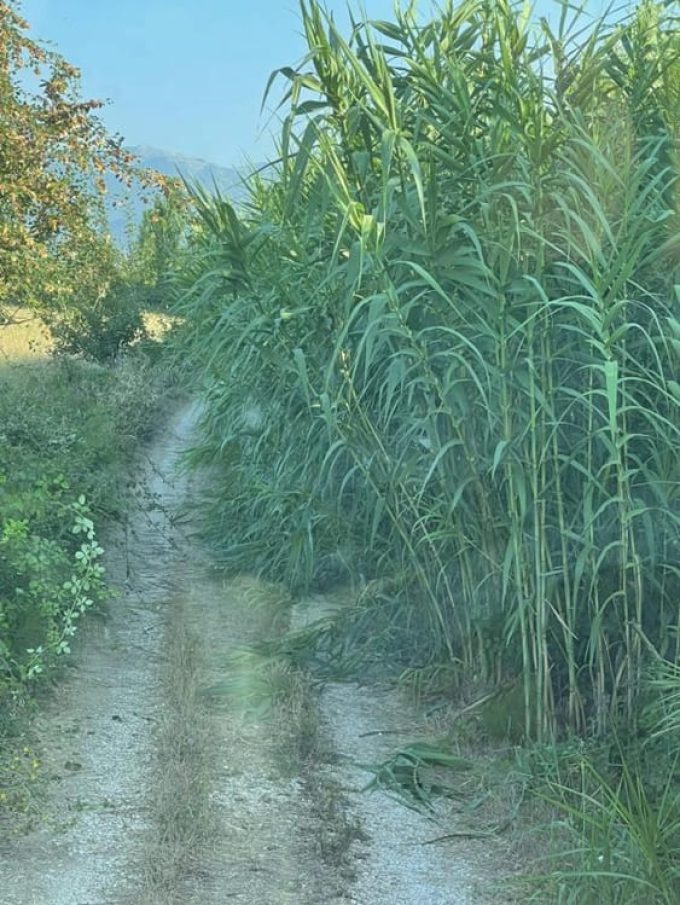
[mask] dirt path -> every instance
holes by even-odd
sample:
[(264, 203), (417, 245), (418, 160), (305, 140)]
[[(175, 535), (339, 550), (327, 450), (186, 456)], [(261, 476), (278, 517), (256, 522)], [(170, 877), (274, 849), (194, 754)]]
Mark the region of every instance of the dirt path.
[[(404, 726), (404, 707), (393, 695), (347, 685), (326, 687), (313, 717), (314, 744), (304, 737), (304, 713), (289, 713), (293, 729), (259, 706), (280, 682), (291, 682), (287, 696), (302, 708), (311, 706), (308, 689), (294, 687), (295, 677), (271, 674), (264, 664), (244, 659), (239, 677), (239, 694), (248, 706), (235, 709), (218, 696), (206, 699), (204, 689), (234, 678), (230, 658), (250, 642), (285, 631), (292, 611), (281, 592), (248, 577), (225, 582), (212, 567), (181, 511), (192, 495), (191, 481), (176, 468), (182, 450), (192, 440), (197, 410), (188, 406), (176, 414), (140, 469), (127, 527), (107, 542), (109, 575), (125, 590), (105, 619), (91, 619), (80, 640), (69, 675), (47, 705), (37, 723), (49, 783), (43, 822), (28, 835), (0, 845), (0, 905), (215, 905), (230, 901), (268, 905), (482, 905), (487, 902), (479, 881), (493, 873), (494, 849), (488, 845), (422, 846), (436, 831), (432, 824), (381, 792), (368, 796), (357, 791), (370, 777), (352, 763), (376, 761), (396, 742), (389, 727)], [(322, 600), (310, 603), (305, 620), (325, 605)], [(388, 730), (384, 737), (370, 734), (376, 727)], [(407, 727), (416, 728), (415, 715), (409, 715)]]
[[(395, 688), (373, 684), (329, 683), (322, 689), (319, 700), (320, 714), (337, 761), (326, 768), (327, 775), (346, 792), (348, 812), (363, 830), (364, 842), (353, 844), (355, 875), (346, 901), (359, 905), (509, 905), (516, 900), (503, 886), (502, 876), (513, 872), (506, 842), (498, 837), (466, 838), (456, 807), (440, 801), (433, 816), (408, 807), (390, 790), (384, 787), (366, 790), (376, 776), (370, 767), (384, 763), (401, 747), (433, 737), (432, 727)], [(295, 607), (294, 621), (299, 629), (327, 617), (337, 608), (333, 599), (317, 596)]]
[(90, 618), (76, 646), (69, 677), (61, 684), (38, 721), (36, 730), (43, 746), (44, 773), (49, 779), (48, 800), (41, 827), (0, 853), (0, 902), (4, 905), (94, 905), (135, 901), (135, 867), (141, 842), (149, 831), (148, 790), (151, 778), (153, 739), (151, 730), (158, 719), (161, 645), (168, 604), (182, 559), (170, 512), (186, 493), (186, 480), (173, 474), (176, 462), (191, 433), (195, 417), (189, 407), (179, 412), (142, 463), (133, 490), (134, 500), (126, 526), (110, 533), (106, 539), (108, 576), (124, 593), (112, 602), (106, 619)]

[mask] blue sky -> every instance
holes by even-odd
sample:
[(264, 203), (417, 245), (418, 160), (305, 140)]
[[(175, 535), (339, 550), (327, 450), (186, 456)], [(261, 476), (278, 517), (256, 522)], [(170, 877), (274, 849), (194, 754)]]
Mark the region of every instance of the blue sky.
[[(81, 68), (85, 95), (112, 101), (102, 115), (109, 128), (122, 134), (130, 145), (150, 145), (228, 165), (239, 164), (245, 156), (258, 161), (266, 158), (270, 150), (266, 120), (259, 113), (263, 91), (270, 73), (279, 66), (294, 64), (304, 52), (296, 0), (24, 0), (21, 6), (35, 37), (50, 40), (68, 60)], [(394, 0), (362, 0), (370, 18), (390, 18)], [(341, 21), (346, 21), (346, 0), (330, 0), (327, 4)], [(591, 8), (600, 8), (604, 0), (588, 0)], [(550, 6), (550, 0), (539, 0), (539, 7)]]

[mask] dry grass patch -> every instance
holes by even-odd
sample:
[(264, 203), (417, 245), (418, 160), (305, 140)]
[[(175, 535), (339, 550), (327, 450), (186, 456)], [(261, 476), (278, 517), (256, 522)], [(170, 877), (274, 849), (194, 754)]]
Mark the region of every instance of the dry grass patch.
[(53, 349), (53, 342), (48, 329), (44, 322), (32, 312), (26, 309), (17, 309), (5, 322), (0, 312), (0, 365), (12, 363), (18, 363), (43, 359), (50, 355)]
[(330, 757), (319, 729), (313, 686), (306, 675), (282, 657), (270, 658), (257, 646), (285, 633), (290, 621), (291, 597), (278, 586), (239, 576), (224, 583), (200, 568), (192, 574), (189, 591), (173, 601), (166, 643), (162, 716), (156, 731), (156, 772), (150, 803), (153, 824), (144, 860), (144, 886), (139, 905), (169, 905), (210, 900), (223, 893), (225, 882), (248, 890), (252, 901), (273, 901), (272, 877), (276, 878), (278, 902), (297, 902), (306, 883), (316, 885), (318, 864), (332, 868), (339, 889), (345, 882), (344, 860), (358, 829), (346, 818), (341, 791), (325, 780), (320, 765)]
[(173, 626), (169, 630), (162, 716), (156, 732), (156, 776), (151, 803), (155, 832), (146, 850), (143, 894), (139, 905), (167, 905), (178, 900), (176, 894), (184, 878), (195, 869), (206, 840), (214, 831), (214, 819), (209, 797), (212, 765), (215, 755), (215, 741), (211, 733), (209, 720), (199, 694), (201, 684), (198, 651), (199, 642), (181, 626)]

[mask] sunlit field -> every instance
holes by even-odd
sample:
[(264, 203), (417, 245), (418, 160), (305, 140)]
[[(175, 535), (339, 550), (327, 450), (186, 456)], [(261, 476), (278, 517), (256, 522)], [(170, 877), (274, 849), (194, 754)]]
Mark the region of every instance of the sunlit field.
[(12, 322), (3, 324), (0, 321), (0, 366), (12, 362), (17, 363), (45, 359), (51, 352), (53, 345), (48, 329), (42, 320), (28, 309), (20, 309), (12, 312)]

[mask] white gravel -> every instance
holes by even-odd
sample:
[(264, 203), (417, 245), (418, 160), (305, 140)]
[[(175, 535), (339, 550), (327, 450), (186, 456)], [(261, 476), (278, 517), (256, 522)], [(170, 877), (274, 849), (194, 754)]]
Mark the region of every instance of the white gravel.
[[(350, 791), (351, 808), (369, 839), (368, 844), (358, 846), (356, 863), (357, 879), (351, 890), (349, 901), (361, 905), (482, 905), (486, 900), (479, 889), (489, 867), (480, 864), (479, 846), (460, 841), (455, 848), (446, 844), (422, 845), (443, 833), (442, 829), (425, 816), (410, 809), (384, 791), (361, 791), (374, 776), (353, 763), (376, 764), (388, 756), (399, 744), (415, 740), (418, 731), (401, 735), (393, 731), (402, 728), (408, 719), (404, 706), (389, 691), (348, 685), (332, 684), (322, 694), (322, 709), (334, 745), (346, 764), (336, 776)], [(382, 735), (364, 735), (373, 732), (379, 727), (387, 731)]]
[[(375, 775), (359, 765), (380, 764), (401, 746), (423, 738), (429, 731), (415, 711), (409, 707), (398, 690), (382, 686), (332, 683), (323, 688), (320, 700), (321, 714), (332, 746), (339, 758), (340, 766), (329, 768), (332, 777), (348, 794), (351, 814), (358, 822), (368, 841), (355, 843), (353, 849), (356, 878), (342, 902), (353, 905), (473, 905), (502, 904), (497, 891), (492, 895), (490, 885), (498, 879), (501, 868), (498, 849), (492, 840), (459, 839), (423, 845), (447, 833), (440, 824), (410, 808), (383, 790), (363, 791)], [(329, 615), (334, 605), (321, 596), (296, 607), (295, 624), (300, 628)]]

